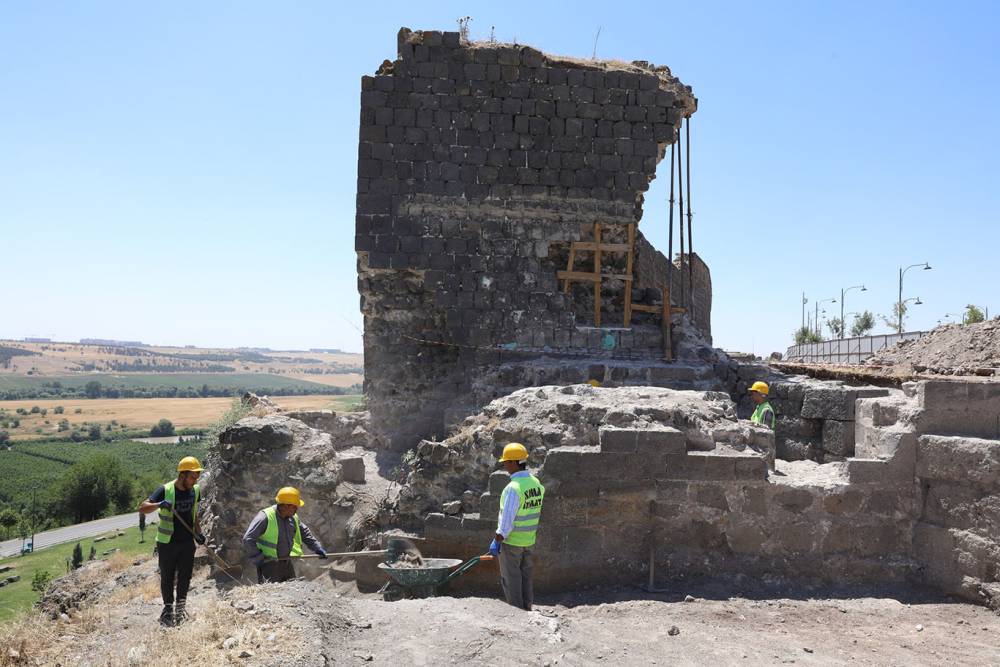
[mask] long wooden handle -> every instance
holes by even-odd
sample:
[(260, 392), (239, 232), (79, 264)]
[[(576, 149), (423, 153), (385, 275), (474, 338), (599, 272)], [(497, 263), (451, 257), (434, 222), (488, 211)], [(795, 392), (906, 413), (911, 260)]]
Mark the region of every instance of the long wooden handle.
[[(349, 557), (358, 556), (383, 556), (389, 553), (386, 549), (379, 551), (365, 551), (349, 552), (327, 553), (327, 558)], [(268, 560), (277, 560), (281, 561), (286, 560), (293, 560), (309, 558), (322, 558), (317, 554), (306, 554), (299, 556), (291, 557), (291, 556)]]

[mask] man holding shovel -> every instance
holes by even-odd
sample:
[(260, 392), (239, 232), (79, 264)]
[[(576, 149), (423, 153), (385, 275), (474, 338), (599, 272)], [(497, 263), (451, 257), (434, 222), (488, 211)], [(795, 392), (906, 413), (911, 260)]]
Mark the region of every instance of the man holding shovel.
[(276, 504), (259, 511), (248, 528), (242, 540), (246, 555), (257, 568), (259, 583), (288, 581), (296, 576), (292, 559), (302, 557), (302, 543), (306, 544), (322, 560), (328, 556), (321, 544), (297, 515), (298, 510), (304, 503), (297, 488), (285, 486), (276, 493)]
[(146, 514), (159, 509), (159, 522), (156, 536), (161, 585), (161, 594), (164, 606), (160, 616), (160, 623), (168, 627), (178, 624), (187, 618), (185, 605), (194, 564), (195, 543), (204, 544), (206, 539), (200, 532), (198, 522), (198, 503), (200, 499), (200, 488), (197, 482), (203, 469), (196, 457), (186, 457), (179, 461), (177, 478), (158, 487), (149, 498), (140, 505), (139, 512)]
[(510, 476), (510, 481), (502, 492), (496, 534), (489, 548), (489, 553), (499, 559), (502, 587), (507, 603), (530, 612), (533, 604), (533, 551), (543, 503), (544, 488), (536, 477), (527, 470), (528, 451), (521, 443), (510, 443), (504, 447), (500, 461)]

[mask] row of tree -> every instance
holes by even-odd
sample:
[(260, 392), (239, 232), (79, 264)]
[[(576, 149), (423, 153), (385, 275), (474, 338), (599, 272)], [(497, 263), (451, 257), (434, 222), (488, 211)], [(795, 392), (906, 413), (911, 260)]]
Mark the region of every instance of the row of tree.
[[(876, 325), (875, 316), (867, 310), (862, 313), (856, 314), (849, 330), (850, 337), (867, 336)], [(906, 313), (908, 308), (907, 304), (894, 303), (891, 316), (879, 315), (879, 319), (888, 327), (897, 333), (902, 333), (905, 327), (901, 323), (905, 324)], [(824, 340), (821, 332), (808, 326), (804, 326), (795, 331), (793, 337), (796, 344), (816, 343)], [(985, 321), (985, 315), (983, 310), (970, 303), (963, 314), (962, 324), (972, 324)], [(832, 339), (838, 339), (847, 333), (845, 329), (846, 323), (840, 318), (832, 318), (825, 321)]]

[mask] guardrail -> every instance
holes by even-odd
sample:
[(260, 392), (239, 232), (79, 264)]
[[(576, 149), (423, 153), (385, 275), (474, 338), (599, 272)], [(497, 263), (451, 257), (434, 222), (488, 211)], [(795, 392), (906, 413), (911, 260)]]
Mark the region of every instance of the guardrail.
[(818, 343), (795, 345), (788, 348), (785, 360), (793, 362), (832, 364), (859, 364), (876, 353), (905, 340), (917, 340), (930, 332), (924, 331), (897, 333), (829, 340)]

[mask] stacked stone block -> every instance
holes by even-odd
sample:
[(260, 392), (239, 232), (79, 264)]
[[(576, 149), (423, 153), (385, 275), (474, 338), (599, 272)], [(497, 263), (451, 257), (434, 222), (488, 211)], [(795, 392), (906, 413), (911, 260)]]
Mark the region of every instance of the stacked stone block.
[[(595, 223), (607, 225), (635, 223), (641, 215), (642, 196), (680, 122), (697, 108), (691, 92), (664, 68), (641, 63), (622, 66), (555, 58), (527, 46), (464, 43), (457, 33), (400, 30), (397, 59), (362, 80), (356, 233), (360, 292), (365, 323), (365, 382), (374, 420), (397, 448), (411, 447), (419, 436), (441, 432), (445, 405), (466, 396), (477, 375), (501, 362), (504, 351), (550, 353), (580, 350), (581, 332), (571, 300), (558, 286), (555, 272), (564, 268), (567, 247)], [(619, 336), (618, 349), (655, 350), (660, 342), (643, 337)]]

